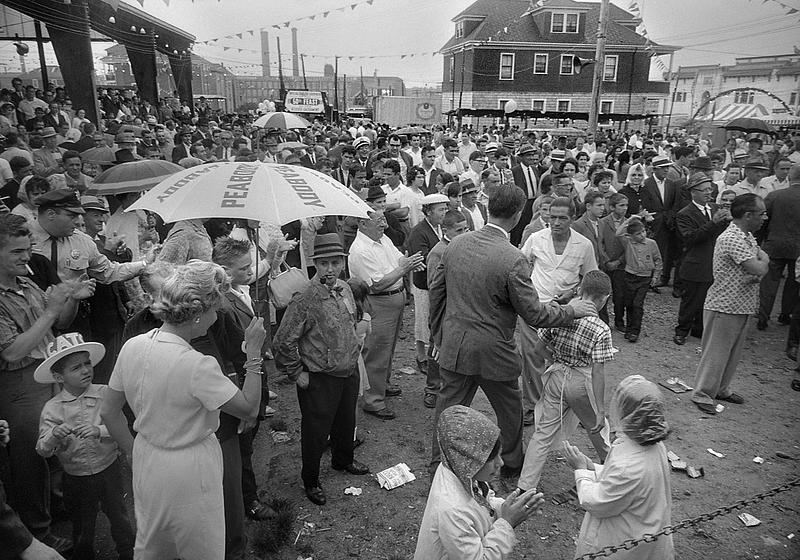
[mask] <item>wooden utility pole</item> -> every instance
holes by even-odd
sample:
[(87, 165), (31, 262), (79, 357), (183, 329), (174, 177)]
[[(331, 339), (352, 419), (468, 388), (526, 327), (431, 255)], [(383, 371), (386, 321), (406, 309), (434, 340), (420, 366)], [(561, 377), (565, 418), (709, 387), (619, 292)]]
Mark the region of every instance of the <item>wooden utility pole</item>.
[(338, 117), (339, 108), (338, 89), (338, 56), (335, 56), (334, 75), (334, 108), (337, 113), (337, 119)]
[(599, 108), (600, 110), (600, 101), (605, 64), (605, 51), (606, 35), (609, 7), (609, 0), (601, 0), (600, 16), (598, 24), (598, 28), (592, 91), (589, 109), (589, 117), (587, 134), (595, 135), (597, 131)]
[(300, 54), (300, 59), (301, 63), (302, 73), (304, 88), (305, 90), (309, 90), (308, 89), (305, 66), (304, 61), (304, 54)]
[(40, 67), (42, 82), (42, 90), (47, 91), (49, 84), (48, 72), (43, 45), (44, 43), (42, 32), (41, 24), (38, 19), (34, 19), (34, 27), (40, 63)]
[(285, 103), (286, 91), (282, 67), (282, 60), (280, 44), (280, 38), (276, 37), (277, 41), (278, 61), (279, 83), (279, 100), (285, 111)]

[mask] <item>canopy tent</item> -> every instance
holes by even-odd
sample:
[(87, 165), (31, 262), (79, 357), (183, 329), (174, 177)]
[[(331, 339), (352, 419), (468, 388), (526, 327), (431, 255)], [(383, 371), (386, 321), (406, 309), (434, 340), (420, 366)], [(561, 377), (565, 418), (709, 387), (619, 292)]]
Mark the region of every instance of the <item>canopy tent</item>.
[(746, 104), (738, 104), (734, 103), (723, 108), (710, 111), (706, 115), (700, 116), (695, 119), (696, 122), (706, 122), (725, 123), (737, 118), (761, 118), (769, 113), (762, 105)]
[(800, 126), (800, 116), (793, 115), (784, 113), (785, 114), (771, 114), (760, 117), (757, 117), (763, 120), (768, 124), (778, 127), (799, 128)]

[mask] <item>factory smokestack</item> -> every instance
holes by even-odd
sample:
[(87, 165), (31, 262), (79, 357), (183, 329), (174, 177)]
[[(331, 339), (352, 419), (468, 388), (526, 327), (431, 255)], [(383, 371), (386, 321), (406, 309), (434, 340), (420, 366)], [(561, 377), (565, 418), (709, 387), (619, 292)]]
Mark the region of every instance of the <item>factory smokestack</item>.
[(270, 61), (269, 40), (269, 33), (266, 31), (261, 31), (262, 67), (262, 77), (271, 77)]
[(297, 28), (291, 28), (292, 40), (292, 76), (296, 78), (299, 77), (299, 68), (298, 51)]

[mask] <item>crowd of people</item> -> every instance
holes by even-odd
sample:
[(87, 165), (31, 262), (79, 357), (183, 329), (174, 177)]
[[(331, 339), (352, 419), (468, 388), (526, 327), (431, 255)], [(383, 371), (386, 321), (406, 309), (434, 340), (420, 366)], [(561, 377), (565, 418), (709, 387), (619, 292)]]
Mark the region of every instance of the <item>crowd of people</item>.
[[(562, 442), (568, 463), (575, 471), (575, 495), (587, 512), (578, 541), (579, 554), (658, 530), (671, 522), (663, 401), (654, 384), (635, 376), (620, 383), (607, 414), (605, 366), (616, 354), (613, 331), (635, 345), (648, 327), (643, 320), (648, 294), (669, 288), (679, 302), (672, 341), (679, 346), (696, 336), (702, 348), (691, 400), (704, 415), (718, 414), (717, 402), (745, 403), (734, 390), (736, 370), (750, 323), (766, 330), (785, 274), (778, 323), (790, 324), (785, 353), (796, 362), (800, 328), (797, 270), (800, 253), (800, 136), (783, 136), (764, 149), (762, 138), (741, 136), (718, 148), (695, 136), (612, 132), (571, 138), (501, 126), (443, 128), (403, 135), (369, 121), (332, 124), (318, 118), (307, 130), (255, 129), (252, 115), (226, 115), (200, 104), (151, 103), (101, 90), (99, 126), (70, 106), (64, 90), (39, 92), (17, 80), (0, 94), (0, 125), (6, 148), (0, 155), (0, 450), (0, 558), (93, 558), (97, 514), (104, 511), (120, 558), (243, 558), (245, 517), (260, 522), (276, 515), (259, 497), (252, 454), (260, 423), (275, 412), (270, 382), (284, 375), (295, 385), (301, 414), (299, 472), (308, 500), (321, 506), (327, 502), (319, 463), (329, 447), (331, 468), (362, 476), (371, 470), (355, 457), (362, 413), (388, 422), (404, 412), (389, 405), (403, 391), (394, 381), (394, 356), (407, 306), (412, 305), (416, 365), (425, 380), (421, 403), (434, 412), (429, 434), (432, 484), (415, 558), (506, 557), (516, 542), (514, 531), (543, 502), (538, 487), (549, 452)], [(206, 218), (168, 224), (149, 211), (126, 212), (141, 192), (103, 196), (92, 180), (106, 168), (142, 159), (164, 159), (186, 168), (216, 161), (276, 163), (309, 167), (331, 176), (369, 204), (368, 217), (327, 216), (278, 225)], [(598, 464), (566, 441), (579, 426), (588, 433)], [(488, 397), (498, 424), (469, 408), (479, 387)], [(135, 519), (130, 519), (123, 498), (127, 462), (132, 468)], [(49, 529), (55, 513), (70, 519), (73, 538), (58, 537)], [(647, 544), (651, 558), (673, 558), (670, 538)], [(527, 446), (522, 427), (534, 426)]]

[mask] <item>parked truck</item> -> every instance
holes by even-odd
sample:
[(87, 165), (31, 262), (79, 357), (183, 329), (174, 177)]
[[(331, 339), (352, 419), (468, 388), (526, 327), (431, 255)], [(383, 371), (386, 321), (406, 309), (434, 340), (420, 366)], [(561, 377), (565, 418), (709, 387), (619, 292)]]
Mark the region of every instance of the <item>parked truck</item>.
[(374, 120), (378, 123), (385, 123), (391, 126), (426, 125), (441, 124), (442, 120), (441, 109), (441, 97), (412, 97), (390, 96), (374, 97), (373, 107), (374, 111)]

